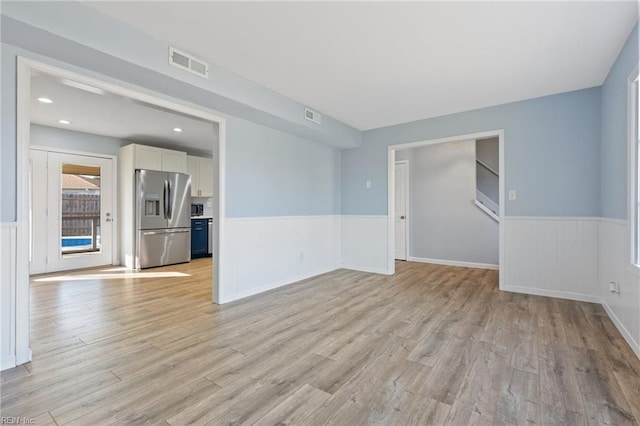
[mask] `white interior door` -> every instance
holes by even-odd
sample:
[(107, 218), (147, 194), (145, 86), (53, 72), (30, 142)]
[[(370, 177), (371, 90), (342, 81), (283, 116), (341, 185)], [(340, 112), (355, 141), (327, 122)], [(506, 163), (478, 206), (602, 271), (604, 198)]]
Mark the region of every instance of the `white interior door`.
[[(32, 156), (32, 250), (31, 273), (50, 272), (113, 264), (113, 244), (114, 228), (113, 206), (114, 198), (112, 159), (65, 153), (46, 152), (46, 173), (41, 170), (36, 170), (36, 161), (43, 162), (42, 154)], [(42, 220), (46, 225), (39, 224), (37, 220)], [(46, 181), (41, 181), (46, 174)]]
[(407, 216), (407, 184), (408, 186), (407, 166), (407, 162), (396, 162), (395, 165), (395, 258), (399, 260), (407, 260), (407, 238), (406, 234)]

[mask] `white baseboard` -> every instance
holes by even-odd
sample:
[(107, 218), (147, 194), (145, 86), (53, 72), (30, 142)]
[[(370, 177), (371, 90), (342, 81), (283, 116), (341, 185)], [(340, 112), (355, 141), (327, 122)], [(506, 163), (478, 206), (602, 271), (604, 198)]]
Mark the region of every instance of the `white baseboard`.
[(389, 275), (393, 275), (393, 273), (385, 268), (367, 267), (359, 266), (355, 265), (343, 264), (342, 263), (341, 268), (355, 271), (373, 273), (378, 274)]
[(276, 282), (273, 282), (260, 287), (255, 287), (245, 291), (226, 296), (219, 303), (228, 303), (258, 294), (279, 288), (326, 273), (340, 269), (336, 266), (300, 275)]
[(410, 256), (406, 259), (409, 260), (407, 261), (442, 265), (462, 267), (484, 269), (495, 270), (499, 270), (499, 265), (494, 264), (476, 263), (472, 262), (458, 261), (439, 259), (423, 258)]
[(500, 290), (518, 293), (557, 298), (585, 302), (601, 304), (611, 320), (637, 357), (640, 359), (640, 343), (635, 340), (632, 335), (608, 304), (599, 297), (590, 295), (564, 292), (549, 290), (544, 290), (540, 289), (514, 286), (509, 286)]
[(336, 269), (340, 266), (340, 217), (335, 214), (325, 216), (300, 216), (237, 218), (225, 220), (224, 257), (227, 261), (223, 275), (224, 281), (219, 294), (219, 303), (225, 303), (269, 290)]
[(607, 303), (601, 303), (607, 313), (609, 317), (615, 325), (618, 330), (634, 352), (640, 360), (640, 343), (636, 341), (631, 334), (617, 316)]
[(10, 357), (3, 358), (1, 362), (0, 363), (0, 371), (2, 371), (16, 367), (16, 361), (15, 356), (8, 356)]
[(511, 292), (541, 296), (578, 301), (593, 303), (601, 303), (602, 301), (600, 297), (586, 294), (576, 293), (554, 290), (527, 287), (517, 286), (506, 286), (500, 290)]

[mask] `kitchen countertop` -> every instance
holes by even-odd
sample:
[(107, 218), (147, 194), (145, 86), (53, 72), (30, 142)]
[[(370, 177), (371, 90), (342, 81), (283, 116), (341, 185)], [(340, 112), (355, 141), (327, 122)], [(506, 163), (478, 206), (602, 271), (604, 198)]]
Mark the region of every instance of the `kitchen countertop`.
[(212, 216), (191, 216), (191, 219), (212, 219)]

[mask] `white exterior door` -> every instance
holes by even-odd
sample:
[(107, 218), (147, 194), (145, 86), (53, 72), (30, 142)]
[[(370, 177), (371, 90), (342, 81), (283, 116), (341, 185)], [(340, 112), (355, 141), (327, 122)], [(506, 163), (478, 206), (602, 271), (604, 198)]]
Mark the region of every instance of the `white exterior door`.
[[(112, 159), (82, 155), (32, 150), (31, 214), (32, 225), (31, 274), (75, 269), (113, 264), (114, 210), (114, 192)], [(46, 167), (46, 172), (38, 167)]]
[(406, 162), (396, 162), (395, 165), (395, 258), (399, 260), (407, 260), (407, 238), (406, 234), (407, 222), (407, 190), (408, 180), (407, 171), (408, 167)]

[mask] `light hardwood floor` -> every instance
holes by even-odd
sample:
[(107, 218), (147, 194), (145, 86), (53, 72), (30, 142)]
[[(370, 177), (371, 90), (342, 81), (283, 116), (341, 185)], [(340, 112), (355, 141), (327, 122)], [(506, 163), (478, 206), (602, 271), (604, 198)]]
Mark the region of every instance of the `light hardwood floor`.
[(1, 398), (2, 416), (26, 416), (41, 424), (232, 424), (354, 425), (363, 424), (546, 424), (635, 424), (640, 417), (640, 363), (599, 305), (501, 292), (497, 288), (497, 271), (398, 262), (394, 277), (340, 270), (221, 307), (211, 303), (210, 261), (206, 260), (135, 274), (116, 269), (80, 271), (63, 277), (40, 277), (33, 280), (31, 295), (33, 362), (2, 373)]

